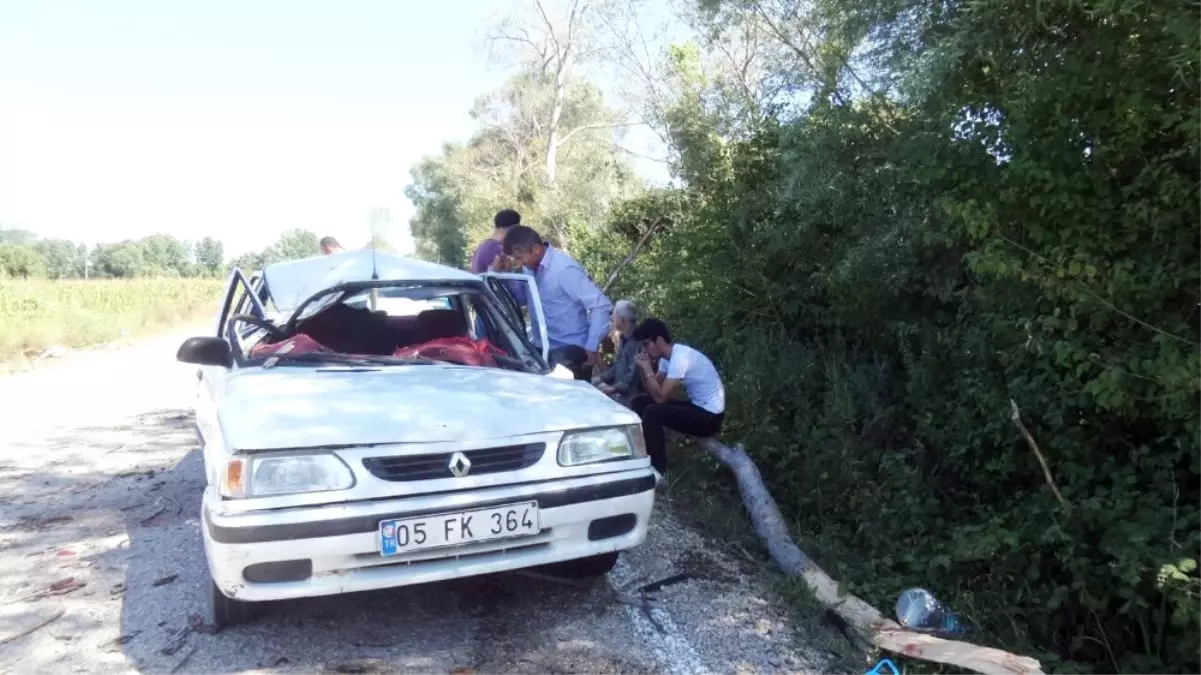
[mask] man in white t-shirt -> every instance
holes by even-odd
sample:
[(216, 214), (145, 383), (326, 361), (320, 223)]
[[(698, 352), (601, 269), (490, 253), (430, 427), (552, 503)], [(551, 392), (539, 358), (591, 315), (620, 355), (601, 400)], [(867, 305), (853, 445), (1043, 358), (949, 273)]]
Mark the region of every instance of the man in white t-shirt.
[[(630, 407), (640, 415), (648, 454), (655, 470), (661, 476), (667, 472), (665, 427), (687, 435), (702, 437), (715, 436), (721, 430), (725, 409), (725, 391), (720, 376), (710, 359), (698, 350), (683, 344), (674, 343), (667, 325), (659, 319), (647, 318), (632, 332), (631, 339), (641, 342), (642, 350), (637, 359), (638, 366), (645, 376), (645, 393), (631, 401)], [(682, 386), (688, 401), (672, 399)], [(660, 366), (656, 374), (651, 367), (655, 359)]]

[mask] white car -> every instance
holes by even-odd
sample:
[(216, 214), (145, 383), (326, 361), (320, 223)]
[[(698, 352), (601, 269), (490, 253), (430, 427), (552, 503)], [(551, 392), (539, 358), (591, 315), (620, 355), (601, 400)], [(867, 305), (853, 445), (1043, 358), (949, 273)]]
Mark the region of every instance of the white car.
[(655, 482), (636, 415), (560, 367), (549, 368), (546, 352), (528, 341), (525, 319), (504, 284), (525, 283), (539, 322), (537, 290), (529, 276), (502, 274), (475, 275), (454, 268), (363, 250), (265, 266), (253, 286), (235, 269), (212, 334), (187, 339), (178, 350), (178, 361), (199, 365), (196, 416), (206, 471), (201, 527), (211, 578), (211, 622), (218, 627), (247, 620), (256, 602), (365, 591), (538, 566), (559, 574), (599, 577), (613, 568), (619, 552), (643, 543), (653, 506)]

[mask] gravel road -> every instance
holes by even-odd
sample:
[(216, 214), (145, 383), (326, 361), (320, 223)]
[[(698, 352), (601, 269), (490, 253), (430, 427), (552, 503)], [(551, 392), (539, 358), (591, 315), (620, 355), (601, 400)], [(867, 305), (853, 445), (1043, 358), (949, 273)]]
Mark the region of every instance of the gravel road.
[[(536, 673), (592, 673), (823, 672), (827, 663), (816, 650), (806, 649), (751, 577), (697, 533), (681, 526), (660, 501), (647, 544), (627, 554), (607, 580), (586, 589), (513, 574), (398, 589), (374, 595), (360, 594), (272, 604), (256, 622), (212, 634), (192, 628), (204, 605), (207, 575), (199, 529), (202, 463), (192, 426), (193, 368), (174, 361), (174, 351), (182, 339), (195, 329), (130, 345), (77, 353), (33, 371), (0, 378), (0, 672), (153, 673), (305, 672)], [(662, 588), (653, 612), (614, 600), (614, 589), (634, 588), (684, 572), (691, 580)]]

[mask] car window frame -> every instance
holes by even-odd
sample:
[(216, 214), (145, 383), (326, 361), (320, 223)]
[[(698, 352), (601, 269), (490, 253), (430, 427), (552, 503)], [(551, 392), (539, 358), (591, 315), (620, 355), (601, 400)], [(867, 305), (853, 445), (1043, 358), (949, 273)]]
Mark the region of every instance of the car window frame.
[[(491, 290), (486, 280), (440, 279), (416, 279), (412, 280), (381, 280), (348, 282), (318, 291), (300, 303), (289, 318), (289, 324), (306, 312), (309, 306), (322, 300), (319, 310), (305, 316), (303, 320), (307, 320), (334, 304), (342, 302), (348, 297), (373, 289), (398, 288), (438, 287), (452, 289), (459, 288), (477, 291), (482, 299), (502, 317), (506, 317), (506, 310), (499, 304), (500, 300)], [(519, 341), (522, 348), (532, 356), (538, 373), (543, 374), (550, 372), (549, 358), (530, 339), (528, 334), (509, 320), (501, 318), (510, 333), (506, 339)], [(466, 321), (471, 321), (471, 314), (462, 297), (448, 297), (449, 302), (462, 313)], [(335, 300), (325, 301), (325, 295), (334, 295)], [(533, 297), (537, 300), (536, 289)], [(491, 322), (491, 318), (486, 317), (486, 321)]]
[[(239, 268), (234, 268), (231, 272), (227, 285), (226, 295), (221, 314), (219, 315), (217, 336), (223, 338), (229, 343), (235, 364), (243, 366), (246, 362), (246, 352), (243, 346), (244, 341), (256, 332), (263, 330), (252, 326), (244, 333), (236, 332), (228, 319), (236, 314), (248, 314), (268, 321), (266, 311), (258, 296), (257, 291)], [(244, 311), (248, 300), (250, 304), (249, 311)]]
[[(487, 272), (480, 275), (486, 287), (496, 298), (504, 312), (529, 345), (533, 345), (531, 332), (536, 324), (543, 343), (534, 347), (544, 362), (549, 363), (549, 342), (546, 331), (545, 319), (535, 278), (528, 274), (503, 273), (499, 272)], [(515, 281), (526, 284), (527, 294), (529, 301), (528, 311), (530, 324), (527, 329), (526, 320), (521, 311), (521, 306), (508, 289), (505, 281)]]

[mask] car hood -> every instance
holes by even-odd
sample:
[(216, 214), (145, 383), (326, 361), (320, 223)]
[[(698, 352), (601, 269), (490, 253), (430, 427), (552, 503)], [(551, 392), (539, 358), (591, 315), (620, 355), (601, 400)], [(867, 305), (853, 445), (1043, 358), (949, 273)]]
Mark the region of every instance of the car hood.
[(228, 445), (240, 451), (327, 446), (419, 442), (423, 443), (498, 439), (517, 435), (637, 423), (639, 417), (586, 383), (498, 369), (432, 365), (412, 365), (369, 370), (319, 369), (308, 367), (278, 366), (272, 369), (252, 368), (234, 373), (226, 382), (219, 406), (220, 423)]

